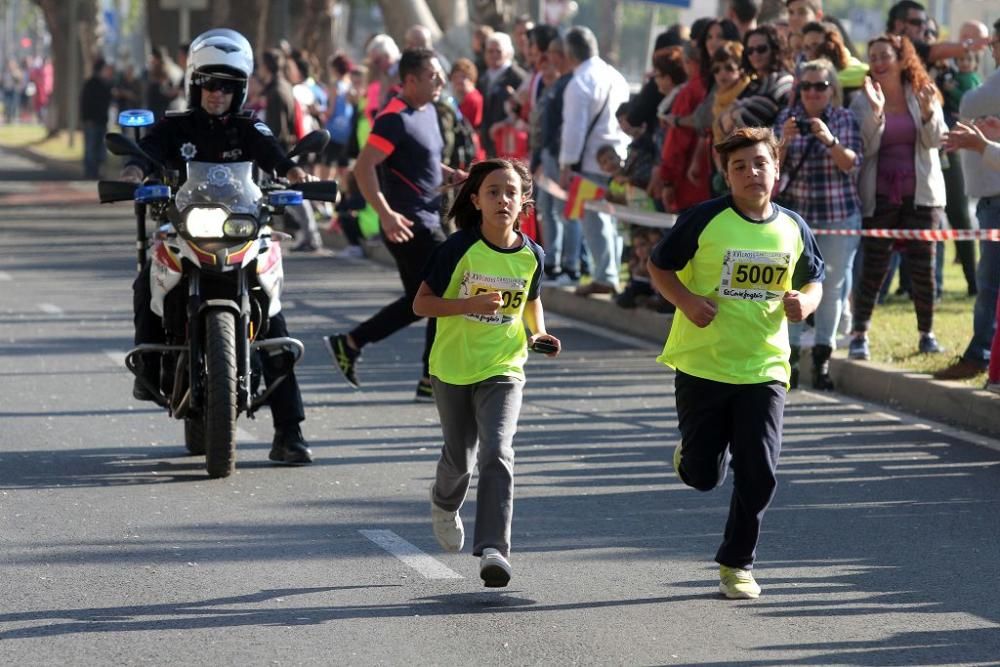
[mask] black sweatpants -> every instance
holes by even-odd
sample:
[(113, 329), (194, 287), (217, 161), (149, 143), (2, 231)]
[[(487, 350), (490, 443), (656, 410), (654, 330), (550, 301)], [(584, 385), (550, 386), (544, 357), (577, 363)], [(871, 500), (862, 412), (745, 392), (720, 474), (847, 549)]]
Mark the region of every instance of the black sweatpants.
[[(385, 245), (394, 258), (405, 291), (404, 295), (390, 303), (370, 318), (357, 326), (349, 334), (359, 349), (370, 343), (378, 342), (417, 321), (421, 318), (413, 313), (413, 302), (423, 278), (426, 263), (435, 249), (446, 240), (446, 235), (440, 227), (429, 228), (421, 226), (413, 228), (414, 238), (402, 243), (393, 243), (386, 240)], [(429, 356), (434, 337), (436, 318), (429, 318), (425, 335), (425, 347), (422, 358), (423, 366), (423, 377), (429, 377)]]
[(679, 472), (685, 484), (701, 491), (709, 491), (723, 484), (728, 466), (733, 468), (734, 486), (723, 540), (714, 560), (728, 567), (750, 569), (753, 565), (763, 516), (774, 495), (776, 484), (776, 468), (780, 452), (786, 387), (780, 382), (739, 385), (707, 380), (677, 371), (675, 378), (675, 397), (682, 442), (682, 451)]

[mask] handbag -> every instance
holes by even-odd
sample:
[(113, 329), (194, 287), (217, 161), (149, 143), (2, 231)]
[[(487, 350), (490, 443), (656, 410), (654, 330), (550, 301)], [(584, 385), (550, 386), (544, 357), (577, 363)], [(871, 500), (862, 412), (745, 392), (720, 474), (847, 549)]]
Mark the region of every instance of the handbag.
[(608, 94), (598, 112), (591, 121), (584, 136), (581, 153), (579, 160), (570, 166), (570, 170), (576, 173), (582, 173), (582, 164), (588, 140), (597, 122), (607, 107), (611, 96), (611, 90), (609, 89)]

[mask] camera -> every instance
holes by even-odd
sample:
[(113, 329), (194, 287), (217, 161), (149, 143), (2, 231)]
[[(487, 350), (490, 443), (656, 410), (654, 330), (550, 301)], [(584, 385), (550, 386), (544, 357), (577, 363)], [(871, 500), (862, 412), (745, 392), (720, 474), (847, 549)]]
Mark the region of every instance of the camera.
[(559, 345), (548, 340), (541, 339), (543, 340), (537, 340), (528, 348), (535, 353), (547, 354), (560, 351)]
[(795, 122), (799, 133), (804, 136), (808, 136), (812, 134), (812, 129), (811, 120), (807, 118), (803, 119), (799, 119), (797, 118)]

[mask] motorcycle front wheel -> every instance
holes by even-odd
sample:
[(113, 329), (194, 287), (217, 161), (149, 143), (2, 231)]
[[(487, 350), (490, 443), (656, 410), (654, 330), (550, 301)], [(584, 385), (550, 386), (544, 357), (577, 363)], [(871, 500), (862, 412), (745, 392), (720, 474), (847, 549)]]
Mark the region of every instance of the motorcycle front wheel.
[(207, 472), (210, 478), (221, 478), (231, 475), (235, 466), (237, 404), (237, 366), (235, 338), (236, 326), (234, 313), (223, 310), (210, 310), (205, 314), (204, 325), (205, 338), (204, 351), (205, 374), (203, 424), (203, 438)]

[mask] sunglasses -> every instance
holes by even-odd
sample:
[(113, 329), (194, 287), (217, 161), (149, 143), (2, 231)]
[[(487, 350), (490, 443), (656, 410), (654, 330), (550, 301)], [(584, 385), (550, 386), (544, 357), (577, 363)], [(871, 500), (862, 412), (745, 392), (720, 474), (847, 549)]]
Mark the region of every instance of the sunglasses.
[(799, 90), (803, 92), (807, 92), (811, 90), (818, 92), (824, 92), (829, 89), (831, 85), (829, 81), (810, 82), (806, 81), (799, 84)]
[(767, 53), (771, 50), (769, 45), (759, 45), (757, 46), (748, 46), (745, 50), (748, 55), (759, 54), (763, 54)]
[(212, 92), (220, 91), (229, 94), (234, 94), (242, 88), (243, 82), (211, 76), (201, 76), (193, 78), (193, 83), (205, 91)]
[(724, 71), (734, 73), (738, 71), (738, 66), (734, 64), (728, 64), (724, 65), (719, 65), (712, 67), (712, 74), (718, 74)]
[(928, 23), (927, 19), (912, 18), (905, 21), (910, 25), (916, 27), (923, 27)]

